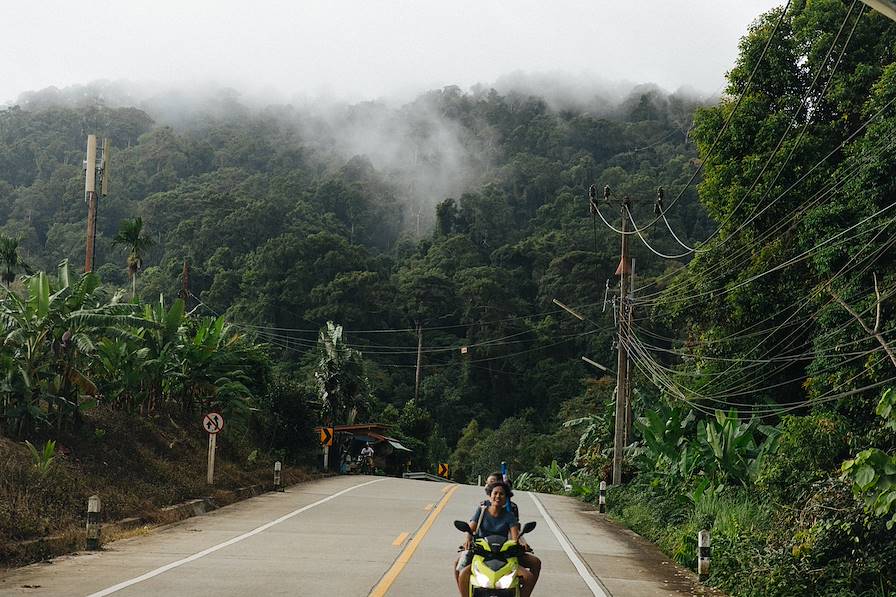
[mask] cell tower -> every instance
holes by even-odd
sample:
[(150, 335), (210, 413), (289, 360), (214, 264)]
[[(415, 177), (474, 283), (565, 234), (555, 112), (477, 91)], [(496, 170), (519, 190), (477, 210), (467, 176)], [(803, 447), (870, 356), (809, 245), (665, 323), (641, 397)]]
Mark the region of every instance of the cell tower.
[(100, 194), (104, 197), (108, 194), (109, 175), (110, 139), (103, 138), (103, 145), (98, 154), (97, 139), (95, 135), (88, 135), (87, 142), (87, 157), (84, 163), (85, 175), (85, 200), (88, 204), (87, 235), (85, 263), (85, 273), (93, 271), (95, 251), (96, 222), (97, 218), (97, 184), (99, 184)]

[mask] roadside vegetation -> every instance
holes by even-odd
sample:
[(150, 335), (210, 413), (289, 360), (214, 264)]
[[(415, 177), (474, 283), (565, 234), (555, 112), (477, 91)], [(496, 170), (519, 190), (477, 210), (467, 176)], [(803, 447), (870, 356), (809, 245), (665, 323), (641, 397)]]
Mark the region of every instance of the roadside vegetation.
[[(649, 315), (629, 331), (629, 347), (639, 375), (634, 396), (634, 441), (625, 451), (624, 484), (608, 491), (609, 515), (657, 543), (680, 563), (696, 568), (698, 531), (709, 528), (713, 539), (710, 583), (738, 596), (793, 595), (884, 596), (896, 593), (896, 494), (894, 490), (896, 443), (893, 388), (896, 365), (892, 355), (894, 260), (890, 208), (896, 201), (896, 119), (894, 115), (894, 29), (886, 19), (847, 1), (794, 2), (785, 15), (778, 8), (757, 21), (742, 41), (740, 58), (729, 76), (728, 99), (697, 112), (695, 134), (704, 162), (699, 199), (721, 229), (679, 273), (649, 281), (636, 310)], [(609, 478), (612, 438), (611, 399), (606, 395), (602, 414), (566, 423), (583, 432), (576, 458), (531, 471), (518, 479), (520, 487), (568, 493), (596, 503), (598, 481)], [(854, 26), (853, 40), (841, 55), (847, 33)]]

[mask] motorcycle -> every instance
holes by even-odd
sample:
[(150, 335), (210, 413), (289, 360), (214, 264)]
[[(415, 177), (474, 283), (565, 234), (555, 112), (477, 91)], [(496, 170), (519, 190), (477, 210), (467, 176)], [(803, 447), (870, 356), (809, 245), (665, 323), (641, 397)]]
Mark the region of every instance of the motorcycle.
[[(524, 553), (523, 547), (513, 540), (500, 535), (476, 538), (472, 546), (472, 555), (469, 597), (520, 597), (519, 557)], [(461, 531), (472, 535), (472, 530), (467, 522), (458, 520), (453, 525)], [(536, 526), (535, 521), (524, 524), (521, 535), (532, 531)]]

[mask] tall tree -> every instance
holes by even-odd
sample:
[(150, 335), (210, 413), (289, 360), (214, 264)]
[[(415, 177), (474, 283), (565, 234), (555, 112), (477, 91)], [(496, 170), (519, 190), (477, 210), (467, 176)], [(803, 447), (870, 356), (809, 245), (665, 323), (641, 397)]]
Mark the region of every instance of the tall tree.
[(141, 269), (143, 260), (147, 251), (155, 244), (149, 235), (144, 232), (142, 218), (138, 217), (131, 219), (127, 219), (121, 222), (118, 232), (112, 242), (113, 246), (123, 246), (128, 253), (127, 260), (127, 269), (132, 282), (132, 299), (136, 298), (136, 284), (137, 272)]

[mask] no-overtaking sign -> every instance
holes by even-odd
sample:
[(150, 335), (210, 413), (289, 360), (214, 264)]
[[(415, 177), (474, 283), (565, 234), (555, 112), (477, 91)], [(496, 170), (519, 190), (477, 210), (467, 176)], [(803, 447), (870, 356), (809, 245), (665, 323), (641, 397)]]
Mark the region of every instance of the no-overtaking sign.
[(211, 412), (206, 415), (203, 419), (203, 428), (210, 434), (217, 434), (223, 429), (224, 423), (223, 417), (219, 413)]

